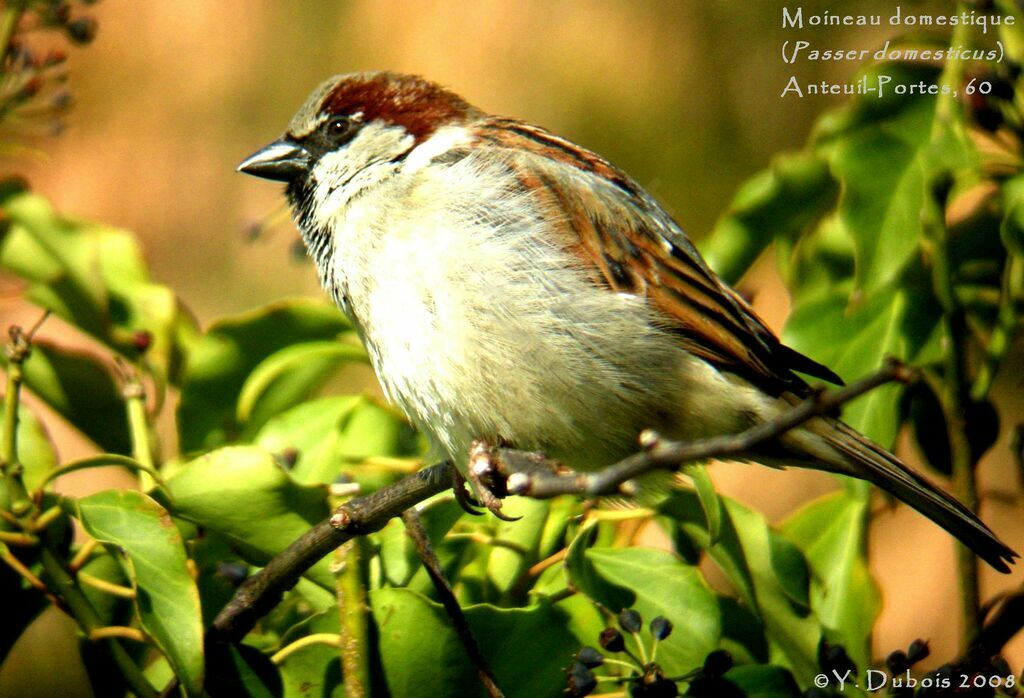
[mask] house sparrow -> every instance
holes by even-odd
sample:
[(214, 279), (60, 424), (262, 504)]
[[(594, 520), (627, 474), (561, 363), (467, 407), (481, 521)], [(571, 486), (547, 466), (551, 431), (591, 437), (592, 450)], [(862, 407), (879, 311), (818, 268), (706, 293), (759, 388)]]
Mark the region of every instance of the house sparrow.
[[(319, 85), (293, 118), (284, 136), (248, 157), (238, 170), (283, 183), (300, 232), (325, 288), (355, 325), (386, 394), (430, 437), (442, 455), (463, 464), (475, 439), (545, 452), (574, 469), (593, 470), (635, 452), (639, 432), (649, 427), (672, 439), (688, 440), (738, 432), (780, 414), (809, 393), (809, 386), (796, 372), (840, 383), (833, 371), (781, 343), (746, 302), (710, 269), (678, 225), (636, 182), (602, 157), (534, 125), (485, 113), (442, 87), (418, 77), (382, 72), (336, 76)], [(748, 454), (751, 461), (813, 468), (869, 480), (929, 517), (1002, 572), (1016, 556), (972, 512), (841, 421), (821, 416)]]

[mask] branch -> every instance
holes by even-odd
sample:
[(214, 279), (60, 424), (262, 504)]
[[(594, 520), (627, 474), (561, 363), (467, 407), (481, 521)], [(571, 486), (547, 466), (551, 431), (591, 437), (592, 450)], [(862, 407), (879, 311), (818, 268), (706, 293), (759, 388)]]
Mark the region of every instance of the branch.
[(490, 698), (504, 698), (504, 694), (498, 686), (492, 671), (477, 642), (449, 582), (445, 576), (435, 552), (423, 527), (419, 513), (415, 508), (410, 508), (402, 514), (402, 520), (405, 525), (407, 535), (413, 542), (418, 555), (426, 570), (461, 642)]
[[(559, 466), (542, 454), (498, 448), (498, 466), (511, 472), (508, 478), (508, 493), (538, 498), (548, 498), (563, 494), (595, 496), (622, 492), (628, 481), (655, 469), (676, 469), (689, 462), (741, 454), (758, 444), (776, 437), (817, 416), (833, 413), (842, 405), (877, 387), (894, 381), (911, 382), (916, 374), (897, 360), (889, 360), (880, 371), (842, 389), (816, 393), (793, 409), (739, 434), (712, 438), (689, 443), (649, 440), (647, 449), (594, 473), (554, 472)], [(394, 484), (344, 504), (329, 519), (319, 523), (271, 560), (264, 568), (244, 582), (215, 619), (206, 636), (206, 644), (240, 642), (262, 617), (278, 604), (283, 596), (313, 564), (350, 539), (379, 530), (390, 520), (422, 501), (449, 488), (456, 472), (449, 463), (440, 463), (408, 476)], [(177, 682), (172, 682), (161, 695), (170, 695)]]
[(392, 485), (351, 501), (339, 507), (330, 519), (320, 522), (275, 557), (261, 570), (243, 583), (230, 601), (217, 616), (207, 634), (207, 642), (238, 642), (251, 630), (257, 621), (279, 603), (284, 593), (295, 585), (303, 573), (319, 560), (353, 537), (380, 530), (392, 518), (418, 503), (449, 488), (452, 480), (450, 464), (442, 463), (427, 468), (407, 477)]
[[(538, 467), (536, 459), (525, 459), (523, 453), (499, 448), (499, 462), (513, 472), (508, 475), (508, 493), (542, 499), (567, 494), (594, 496), (629, 493), (625, 483), (654, 470), (663, 469), (674, 470), (687, 463), (748, 453), (754, 446), (777, 437), (815, 417), (832, 413), (844, 404), (882, 385), (896, 381), (908, 383), (915, 379), (914, 371), (891, 358), (881, 370), (839, 390), (815, 393), (791, 410), (738, 434), (708, 438), (691, 442), (662, 441), (649, 432), (641, 439), (649, 444), (649, 448), (594, 473), (557, 473), (548, 468)], [(530, 472), (518, 470), (525, 464)]]

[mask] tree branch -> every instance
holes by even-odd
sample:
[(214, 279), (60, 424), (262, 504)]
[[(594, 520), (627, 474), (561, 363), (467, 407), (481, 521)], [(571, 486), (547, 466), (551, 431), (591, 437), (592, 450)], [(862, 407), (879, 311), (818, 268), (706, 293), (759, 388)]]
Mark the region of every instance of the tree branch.
[[(816, 416), (833, 413), (844, 404), (884, 384), (896, 381), (909, 382), (915, 378), (915, 372), (896, 360), (889, 360), (880, 371), (842, 389), (818, 392), (787, 412), (741, 433), (686, 443), (646, 439), (647, 449), (599, 471), (587, 474), (568, 472), (542, 454), (498, 448), (498, 465), (508, 477), (508, 493), (538, 498), (548, 498), (563, 494), (594, 496), (623, 492), (625, 483), (645, 473), (659, 469), (676, 469), (689, 462), (739, 455), (758, 444), (776, 437)], [(439, 463), (406, 477), (392, 485), (344, 504), (327, 520), (320, 522), (239, 587), (231, 601), (221, 610), (206, 635), (207, 644), (239, 642), (312, 565), (351, 538), (380, 530), (390, 520), (422, 501), (449, 488), (454, 479), (453, 468), (449, 463)], [(173, 684), (164, 689), (163, 695), (169, 695)]]
[(625, 483), (648, 472), (659, 469), (675, 469), (686, 463), (745, 454), (757, 445), (777, 437), (817, 416), (832, 413), (844, 404), (884, 384), (896, 381), (908, 383), (914, 380), (914, 372), (898, 361), (889, 360), (881, 370), (839, 390), (816, 393), (791, 410), (738, 434), (715, 437), (691, 442), (660, 441), (657, 437), (646, 439), (651, 447), (597, 472), (560, 474), (547, 469), (536, 467), (536, 462), (525, 461), (521, 455), (506, 449), (499, 450), (499, 462), (515, 471), (525, 462), (530, 472), (510, 472), (508, 478), (508, 493), (537, 498), (549, 498), (564, 494), (594, 496), (630, 493), (622, 491)]
[(423, 527), (419, 513), (415, 508), (410, 508), (401, 515), (407, 534), (414, 544), (418, 555), (426, 570), (461, 642), (475, 669), (479, 679), (490, 698), (504, 698), (504, 694), (499, 687), (491, 669), (478, 644), (448, 580), (445, 576), (435, 552)]
[(279, 602), (285, 592), (295, 585), (303, 573), (337, 547), (354, 537), (380, 530), (392, 518), (418, 503), (447, 489), (452, 481), (449, 463), (441, 463), (429, 467), (403, 479), (393, 485), (348, 502), (337, 509), (330, 519), (320, 522), (270, 561), (263, 569), (245, 581), (215, 619), (207, 634), (207, 642), (238, 642), (253, 628), (256, 622)]

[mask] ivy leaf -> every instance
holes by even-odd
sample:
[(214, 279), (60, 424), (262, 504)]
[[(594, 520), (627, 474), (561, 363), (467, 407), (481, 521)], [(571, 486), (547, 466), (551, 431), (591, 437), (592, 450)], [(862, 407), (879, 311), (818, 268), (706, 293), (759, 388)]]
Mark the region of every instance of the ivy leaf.
[[(721, 634), (720, 618), (717, 598), (707, 585), (697, 568), (683, 563), (673, 555), (664, 551), (644, 548), (593, 548), (585, 551), (582, 561), (566, 565), (570, 583), (589, 597), (616, 613), (626, 607), (635, 609), (646, 619), (662, 616), (667, 618), (677, 627), (671, 636), (659, 644), (658, 661), (667, 674), (681, 674), (701, 665), (706, 655), (718, 646)], [(634, 597), (625, 604), (619, 592), (609, 593), (609, 589), (629, 590)]]
[(201, 695), (204, 673), (203, 636), (198, 588), (189, 572), (184, 544), (177, 528), (166, 510), (144, 493), (124, 490), (108, 490), (77, 500), (70, 513), (79, 519), (86, 531), (96, 540), (117, 546), (124, 554), (125, 572), (136, 591), (136, 606), (141, 624), (167, 658), (188, 695)]
[(782, 532), (803, 551), (814, 573), (811, 588), (811, 604), (823, 624), (832, 630), (857, 665), (861, 667), (871, 666), (870, 639), (874, 623), (880, 610), (880, 593), (870, 574), (862, 542), (866, 535), (869, 500), (840, 490), (805, 505), (782, 524)]
[[(783, 338), (787, 344), (827, 365), (849, 382), (878, 370), (887, 355), (913, 364), (925, 348), (932, 344), (940, 329), (941, 309), (931, 296), (906, 288), (895, 287), (877, 294), (860, 307), (848, 309), (846, 293), (833, 291), (815, 299), (808, 299), (795, 308), (785, 327)], [(883, 446), (891, 446), (895, 439), (899, 423), (898, 401), (903, 387), (887, 384), (844, 406), (844, 421)]]
[[(243, 428), (236, 415), (236, 399), (252, 371), (268, 357), (280, 350), (310, 341), (342, 339), (351, 327), (335, 307), (324, 302), (305, 300), (291, 300), (274, 303), (215, 323), (193, 346), (185, 368), (178, 414), (180, 449), (185, 452), (206, 449), (221, 445), (239, 436)], [(261, 414), (251, 417), (247, 426), (253, 432), (274, 413), (280, 412), (308, 398), (311, 392), (325, 380), (335, 367), (333, 359), (310, 360), (289, 373), (288, 380), (276, 380), (273, 391), (263, 390)]]
[(754, 612), (763, 625), (768, 638), (783, 654), (801, 683), (809, 684), (817, 672), (817, 646), (823, 631), (819, 620), (793, 601), (793, 590), (800, 587), (799, 578), (781, 579), (793, 569), (797, 569), (801, 577), (807, 573), (791, 564), (782, 565), (772, 555), (772, 539), (780, 534), (771, 530), (762, 517), (726, 497), (722, 497), (722, 524), (720, 538), (712, 546), (696, 493), (679, 489), (659, 506), (659, 511), (675, 520), (689, 537), (703, 549), (725, 574), (737, 591), (744, 606)]
[(755, 175), (742, 186), (704, 246), (704, 254), (710, 266), (728, 283), (736, 283), (766, 247), (778, 238), (797, 236), (834, 205), (839, 190), (825, 160), (814, 152), (800, 152), (782, 156), (774, 160), (769, 168)]
[(121, 454), (131, 454), (131, 445), (125, 413), (125, 406), (119, 390), (107, 368), (93, 354), (64, 348), (43, 339), (36, 339), (33, 344), (32, 354), (24, 365), (24, 384), (48, 404), (72, 425), (106, 451)]
[[(371, 591), (369, 595), (372, 612), (379, 631), (379, 645), (384, 674), (390, 694), (398, 696), (428, 694), (432, 696), (460, 698), (480, 684), (443, 607), (408, 589), (385, 588)], [(505, 695), (528, 697), (559, 694), (565, 686), (564, 667), (568, 665), (578, 644), (567, 629), (567, 618), (558, 608), (546, 603), (539, 603), (527, 608), (506, 609), (484, 604), (464, 608), (466, 618), (479, 645)]]
[(131, 233), (101, 224), (59, 216), (47, 201), (39, 195), (24, 192), (4, 197), (0, 205), (10, 227), (0, 243), (0, 266), (30, 282), (26, 296), (122, 354), (135, 357), (134, 339), (136, 332), (148, 332), (151, 343), (146, 353), (147, 364), (161, 382), (176, 381), (183, 356), (196, 331), (195, 322), (170, 289), (152, 281), (137, 240)]
[[(203, 526), (228, 538), (236, 550), (251, 564), (264, 565), (274, 555), (280, 552), (311, 527), (328, 516), (327, 492), (325, 487), (299, 485), (265, 450), (255, 447), (227, 447), (202, 456), (186, 464), (166, 481), (174, 515)], [(324, 558), (306, 573), (308, 577), (327, 589), (334, 588), (328, 560)]]

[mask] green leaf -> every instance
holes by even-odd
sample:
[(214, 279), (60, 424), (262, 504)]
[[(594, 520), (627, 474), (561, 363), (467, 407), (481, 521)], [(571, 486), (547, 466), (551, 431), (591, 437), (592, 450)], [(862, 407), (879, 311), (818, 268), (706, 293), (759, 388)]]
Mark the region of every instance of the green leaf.
[[(663, 615), (677, 627), (671, 636), (659, 644), (658, 661), (667, 674), (681, 674), (701, 666), (706, 655), (718, 646), (721, 634), (720, 618), (717, 598), (707, 585), (697, 568), (684, 564), (671, 554), (664, 551), (644, 548), (591, 548), (584, 553), (585, 563), (592, 569), (589, 575), (572, 574), (580, 568), (567, 565), (572, 585), (615, 613), (626, 607), (636, 609), (646, 620)], [(630, 591), (634, 598), (628, 605), (621, 605), (621, 595), (606, 593), (607, 586), (592, 583), (595, 576), (609, 585)]]
[[(426, 690), (433, 697), (483, 695), (479, 682), (443, 608), (411, 590), (386, 588), (369, 592), (371, 608), (379, 630), (381, 663), (390, 693), (397, 696), (420, 695)], [(483, 604), (464, 608), (467, 620), (480, 647), (505, 695), (530, 697), (559, 694), (565, 687), (564, 667), (568, 665), (578, 646), (566, 627), (567, 619), (557, 608), (544, 602), (526, 608), (502, 609)]]
[(280, 382), (287, 380), (295, 375), (297, 370), (313, 364), (324, 363), (332, 369), (346, 362), (356, 361), (367, 363), (369, 359), (361, 346), (334, 341), (319, 341), (302, 343), (281, 349), (268, 357), (255, 367), (246, 380), (238, 397), (237, 412), (238, 421), (245, 423), (260, 409), (259, 402), (276, 387), (280, 390)]
[(400, 457), (411, 455), (416, 450), (411, 429), (406, 421), (390, 409), (379, 405), (365, 396), (339, 396), (312, 400), (296, 406), (269, 420), (255, 436), (255, 443), (277, 454), (293, 448), (298, 454), (290, 475), (297, 481), (305, 484), (331, 484), (343, 473), (350, 476), (366, 490), (373, 490), (390, 483), (399, 473), (355, 466), (367, 458), (375, 456)]
[(701, 464), (686, 466), (685, 474), (690, 477), (705, 515), (711, 544), (717, 542), (721, 529), (721, 522), (722, 516), (720, 500), (706, 468)]
[(136, 606), (141, 624), (170, 662), (188, 695), (201, 695), (204, 674), (203, 637), (198, 589), (189, 572), (184, 545), (178, 530), (166, 510), (146, 495), (135, 491), (107, 490), (79, 500), (75, 504), (73, 513), (92, 537), (100, 541), (118, 546), (125, 556), (125, 571), (136, 591)]
[[(939, 216), (931, 190), (932, 181), (942, 172), (955, 172), (974, 163), (977, 156), (965, 132), (961, 113), (954, 100), (921, 93), (898, 95), (890, 93), (880, 100), (876, 94), (858, 96), (840, 111), (820, 121), (815, 138), (815, 150), (826, 155), (835, 176), (842, 186), (837, 214), (852, 236), (856, 252), (856, 284), (868, 297), (889, 287), (919, 251), (924, 234), (925, 211), (933, 218)], [(864, 74), (869, 83), (876, 84), (880, 75), (892, 79), (891, 85), (936, 84), (941, 74), (937, 66), (912, 63), (879, 63), (868, 68)], [(943, 99), (949, 119), (937, 117), (939, 100)]]
[(723, 676), (737, 687), (748, 698), (795, 698), (802, 694), (791, 673), (787, 670), (781, 667), (769, 665), (747, 665), (734, 667)]
[[(228, 447), (204, 455), (182, 466), (166, 483), (173, 505), (174, 514), (225, 536), (247, 561), (262, 566), (311, 527), (328, 516), (327, 493), (325, 487), (301, 485), (295, 482), (267, 451), (256, 447)], [(306, 575), (325, 588), (333, 589), (333, 579), (326, 558), (313, 567)]]
[[(193, 345), (185, 369), (178, 415), (180, 447), (185, 452), (211, 448), (225, 443), (240, 435), (243, 425), (236, 419), (236, 399), (251, 372), (265, 359), (280, 350), (303, 342), (344, 338), (351, 327), (335, 307), (324, 302), (305, 300), (280, 301), (216, 323)], [(260, 415), (254, 415), (247, 427), (254, 433), (271, 415), (305, 400), (311, 392), (325, 380), (336, 364), (331, 360), (319, 359), (307, 362), (270, 394), (264, 393)]]
[(786, 567), (772, 559), (772, 539), (779, 535), (770, 529), (763, 517), (722, 496), (722, 529), (718, 542), (711, 545), (697, 496), (693, 491), (679, 490), (659, 506), (660, 511), (676, 520), (691, 539), (704, 549), (738, 591), (743, 605), (752, 610), (760, 620), (770, 641), (780, 650), (802, 685), (809, 685), (817, 671), (817, 646), (822, 634), (821, 624), (816, 618), (794, 603), (791, 597), (795, 583), (791, 580), (782, 581), (779, 574), (786, 574)]
[(1010, 253), (1024, 258), (1024, 175), (1018, 175), (1003, 183), (1001, 187), (1002, 203), (1004, 215), (1000, 228), (1001, 237), (1006, 248)]
[(131, 233), (104, 225), (59, 216), (43, 197), (28, 192), (4, 198), (2, 208), (11, 226), (0, 244), (0, 266), (29, 281), (28, 297), (117, 351), (129, 356), (137, 356), (132, 340), (136, 332), (149, 332), (152, 341), (146, 353), (146, 363), (160, 381), (175, 380), (184, 354), (195, 332), (195, 323), (169, 288), (152, 282), (137, 241)]
[(119, 390), (107, 368), (90, 353), (62, 348), (45, 340), (37, 339), (34, 343), (32, 353), (24, 365), (25, 385), (54, 409), (72, 425), (105, 450), (115, 453), (130, 454), (131, 446), (124, 403)]
[(300, 404), (268, 420), (254, 438), (254, 443), (270, 452), (279, 454), (294, 449), (298, 454), (290, 473), (296, 481), (306, 484), (321, 483), (327, 484), (334, 481), (344, 464), (339, 453), (338, 442), (342, 423), (345, 418), (367, 400), (361, 396), (335, 396), (311, 400)]
[(838, 189), (825, 160), (815, 153), (801, 152), (777, 157), (769, 168), (755, 175), (742, 185), (726, 213), (719, 221), (704, 247), (704, 254), (710, 266), (728, 283), (736, 283), (766, 247), (778, 238), (798, 235), (835, 204)]
[[(322, 643), (307, 645), (288, 654), (278, 666), (280, 671), (286, 698), (309, 698), (313, 696), (321, 698), (342, 698), (344, 694), (341, 671), (340, 652), (337, 647)], [(332, 634), (337, 635), (340, 631), (338, 614), (336, 608), (314, 616), (300, 625), (300, 632), (290, 632), (283, 640), (282, 645), (288, 644), (307, 635), (318, 634)]]
[(503, 510), (508, 516), (521, 517), (518, 521), (499, 521), (494, 532), (494, 539), (502, 544), (493, 544), (487, 560), (487, 575), (495, 589), (504, 594), (515, 586), (524, 572), (538, 561), (538, 551), (550, 507), (549, 501), (520, 497), (506, 499)]
[[(783, 340), (794, 348), (829, 366), (848, 382), (879, 370), (886, 356), (892, 355), (911, 364), (932, 340), (939, 328), (941, 310), (931, 296), (911, 289), (896, 287), (879, 293), (858, 308), (848, 310), (846, 293), (834, 291), (814, 299), (808, 299), (793, 310), (783, 333)], [(891, 446), (895, 439), (899, 423), (898, 403), (902, 387), (887, 384), (844, 406), (844, 421), (883, 446)]]
[[(405, 586), (410, 584), (413, 576), (421, 567), (420, 561), (414, 545), (408, 536), (402, 521), (395, 519), (388, 523), (381, 531), (374, 535), (374, 539), (379, 545), (379, 558), (385, 579), (394, 586)], [(419, 510), (422, 525), (444, 568), (449, 560), (451, 549), (450, 541), (446, 541), (445, 537), (460, 519), (468, 516), (451, 495), (444, 495), (433, 498), (421, 506)], [(458, 574), (451, 574), (451, 578), (457, 578)]]
[(803, 551), (814, 573), (811, 588), (811, 604), (823, 624), (833, 631), (830, 637), (844, 646), (857, 666), (866, 667), (871, 665), (870, 641), (872, 629), (880, 609), (880, 593), (870, 573), (863, 544), (866, 534), (869, 500), (841, 491), (824, 496), (806, 505), (787, 519), (782, 526), (782, 532)]

